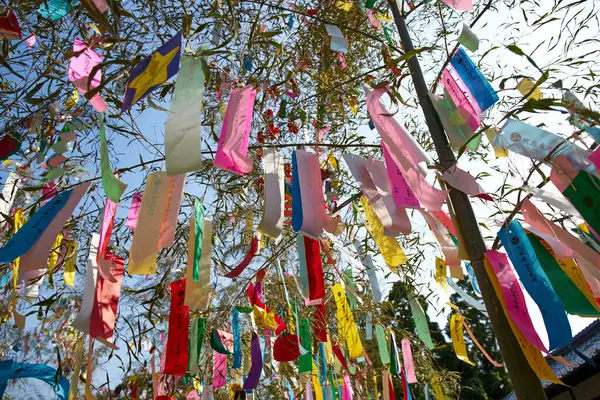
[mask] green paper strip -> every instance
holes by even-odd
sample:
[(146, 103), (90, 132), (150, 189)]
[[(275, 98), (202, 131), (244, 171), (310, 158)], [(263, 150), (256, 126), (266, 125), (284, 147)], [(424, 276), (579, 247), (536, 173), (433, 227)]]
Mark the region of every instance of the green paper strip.
[(393, 46), (393, 42), (389, 32), (386, 26), (384, 26), (383, 29), (384, 35), (389, 45)]
[(573, 205), (593, 230), (600, 233), (600, 180), (586, 171), (581, 170), (573, 180), (571, 184), (565, 190), (563, 194)]
[(354, 282), (353, 276), (353, 272), (351, 268), (344, 270), (344, 279), (346, 286), (345, 291), (349, 306), (352, 311), (355, 311), (357, 307), (357, 302), (355, 297), (353, 293), (356, 293), (356, 288)]
[(400, 367), (398, 364), (397, 350), (395, 344), (394, 339), (393, 341), (391, 337), (390, 340), (390, 350), (391, 358), (390, 356), (391, 361), (390, 366), (390, 374), (398, 376), (400, 375)]
[(246, 314), (252, 313), (254, 309), (253, 307), (239, 306), (235, 306), (235, 308), (238, 312)]
[(198, 342), (197, 338), (198, 330), (198, 326), (197, 319), (193, 319), (191, 323), (190, 337), (189, 342), (188, 365), (188, 373), (193, 376), (199, 372), (198, 367), (198, 348), (197, 350)]
[(199, 282), (200, 270), (200, 261), (202, 253), (203, 230), (204, 224), (204, 208), (201, 202), (197, 199), (195, 199), (195, 227), (194, 225), (195, 233), (194, 255), (193, 272), (193, 278), (195, 282)]
[(298, 363), (299, 373), (312, 373), (312, 363), (313, 363), (311, 351), (311, 345), (310, 322), (308, 318), (301, 318), (299, 322), (299, 337), (303, 348), (309, 350), (308, 354), (302, 355), (298, 358)]
[(386, 365), (390, 364), (390, 358), (386, 336), (384, 329), (381, 325), (377, 324), (375, 327), (375, 331), (376, 335), (380, 358), (382, 365)]
[(416, 331), (417, 335), (426, 345), (429, 350), (431, 350), (435, 347), (432, 341), (426, 317), (423, 310), (421, 306), (414, 297), (410, 299), (410, 305), (413, 318), (416, 327)]
[(121, 197), (127, 186), (127, 185), (120, 181), (114, 174), (110, 166), (108, 151), (108, 146), (106, 140), (106, 136), (104, 118), (102, 114), (100, 114), (100, 134), (101, 168), (101, 175), (103, 187), (106, 197), (115, 203), (119, 202)]
[(206, 323), (207, 319), (205, 318), (199, 318), (197, 321), (198, 326), (197, 333), (197, 353), (198, 358), (197, 360), (199, 364), (200, 362), (200, 358), (201, 352), (203, 345), (203, 340), (206, 328)]
[(226, 355), (231, 355), (231, 352), (227, 350), (227, 349), (223, 344), (218, 334), (217, 330), (214, 327), (211, 332), (210, 341), (211, 348), (218, 353)]
[(529, 233), (527, 236), (543, 269), (560, 299), (568, 314), (587, 316), (599, 316), (600, 314), (590, 303), (564, 271), (563, 271), (558, 262), (539, 239), (533, 234)]

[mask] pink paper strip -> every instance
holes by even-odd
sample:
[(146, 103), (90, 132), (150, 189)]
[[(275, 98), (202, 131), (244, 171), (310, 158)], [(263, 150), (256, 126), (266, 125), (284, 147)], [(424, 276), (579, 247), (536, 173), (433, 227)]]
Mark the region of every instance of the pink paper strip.
[[(227, 355), (223, 354), (213, 351), (213, 375), (212, 388), (215, 389), (219, 388), (224, 387), (226, 383), (227, 371)], [(232, 334), (219, 330), (218, 332), (224, 346), (230, 351), (232, 351), (233, 338)]]
[(142, 197), (142, 193), (135, 193), (133, 196), (131, 205), (129, 210), (128, 219), (126, 223), (127, 228), (132, 229), (130, 230), (135, 230), (137, 223)]
[(420, 171), (418, 163), (430, 161), (423, 150), (390, 114), (380, 103), (380, 98), (384, 92), (382, 89), (376, 89), (367, 95), (367, 106), (369, 114), (390, 153), (391, 157), (399, 168), (403, 176), (419, 201), (422, 205), (430, 210), (435, 211), (440, 210), (443, 203), (448, 195), (448, 191), (440, 190), (435, 188), (426, 181), (424, 174)]
[(174, 242), (174, 237), (184, 192), (185, 180), (185, 174), (178, 175), (169, 177), (169, 187), (162, 225), (158, 249), (161, 249), (171, 247)]
[(372, 9), (367, 9), (366, 12), (366, 14), (372, 26), (378, 29), (382, 26), (381, 22), (374, 17)]
[(112, 272), (111, 277), (115, 276), (115, 282), (111, 282), (100, 276), (97, 279), (95, 295), (92, 311), (90, 317), (89, 335), (93, 338), (100, 338), (111, 344), (115, 341), (113, 339), (115, 322), (121, 290), (122, 278), (124, 271), (124, 259), (109, 252), (106, 256), (111, 264), (116, 265)]
[(442, 175), (442, 179), (449, 185), (454, 188), (470, 196), (480, 195), (485, 193), (481, 186), (477, 182), (473, 176), (466, 171), (459, 168), (456, 165), (445, 171)]
[(29, 49), (33, 48), (33, 47), (36, 43), (36, 36), (32, 35), (26, 39), (26, 42)]
[(382, 141), (382, 149), (389, 179), (392, 190), (392, 194), (397, 207), (401, 208), (405, 207), (410, 208), (421, 208), (421, 205), (406, 181), (397, 165), (392, 158), (385, 144)]
[(485, 251), (492, 267), (499, 281), (502, 291), (507, 312), (528, 340), (532, 344), (539, 349), (547, 353), (548, 351), (546, 347), (542, 342), (534, 327), (528, 311), (524, 296), (518, 280), (509, 263), (506, 254), (491, 250)]
[(554, 158), (552, 162), (553, 166), (551, 171), (550, 178), (552, 182), (557, 188), (562, 193), (570, 185), (572, 181), (577, 175), (579, 171), (576, 167), (573, 166), (566, 156), (560, 155)]
[(525, 220), (528, 224), (542, 232), (552, 236), (566, 246), (574, 251), (598, 270), (600, 270), (600, 256), (592, 249), (586, 245), (577, 238), (561, 227), (547, 220), (543, 215), (533, 204), (529, 199), (524, 199), (521, 210)]
[(451, 240), (446, 232), (441, 231), (446, 229), (438, 224), (437, 220), (428, 212), (420, 208), (419, 210), (425, 219), (429, 227), (439, 244), (447, 265), (450, 267), (461, 267), (461, 262), (457, 248)]
[[(87, 47), (85, 43), (76, 37), (73, 47), (73, 51), (80, 54), (72, 57), (69, 64), (68, 75), (70, 80), (83, 96), (89, 90), (97, 88), (101, 84), (102, 78), (102, 71), (97, 70), (88, 87), (89, 76), (93, 68), (102, 62), (103, 57), (91, 49)], [(108, 107), (102, 98), (99, 94), (95, 94), (89, 101), (97, 112), (103, 112), (108, 111)]]
[(342, 398), (342, 400), (352, 400), (353, 398), (353, 391), (351, 385), (350, 377), (346, 375), (345, 375), (343, 379)]
[(476, 130), (481, 124), (476, 111), (473, 106), (469, 101), (465, 93), (458, 84), (457, 80), (451, 74), (448, 68), (444, 68), (442, 80), (444, 87), (450, 96), (453, 102), (459, 111), (460, 114), (471, 129)]
[(592, 152), (588, 158), (599, 170), (600, 168), (600, 147), (598, 147)]
[(48, 265), (47, 261), (51, 250), (58, 235), (71, 215), (90, 185), (90, 182), (80, 184), (75, 187), (63, 209), (57, 214), (41, 236), (28, 252), (21, 256), (20, 261), (20, 269), (25, 271), (32, 270), (47, 269)]
[(253, 167), (253, 160), (247, 157), (248, 144), (252, 118), (253, 108), (256, 95), (255, 89), (251, 86), (247, 86), (243, 88), (232, 90), (228, 104), (217, 149), (214, 165), (220, 168), (242, 175), (250, 172)]
[(116, 278), (112, 275), (111, 271), (114, 265), (106, 255), (110, 238), (113, 228), (115, 216), (116, 216), (117, 204), (107, 198), (104, 210), (104, 214), (101, 229), (100, 240), (97, 255), (98, 272), (103, 278), (111, 282), (116, 282)]
[(404, 337), (401, 342), (402, 351), (404, 368), (405, 368), (407, 380), (409, 384), (417, 383), (417, 380), (415, 372), (414, 363), (410, 341)]
[(302, 202), (303, 222), (300, 231), (304, 234), (314, 239), (319, 240), (324, 228), (327, 232), (334, 233), (338, 225), (338, 221), (327, 214), (323, 194), (320, 165), (316, 154), (301, 150), (296, 150), (296, 159), (298, 167), (300, 188), (302, 196)]
[(442, 0), (443, 2), (452, 8), (462, 11), (470, 11), (474, 10), (474, 8), (472, 0)]

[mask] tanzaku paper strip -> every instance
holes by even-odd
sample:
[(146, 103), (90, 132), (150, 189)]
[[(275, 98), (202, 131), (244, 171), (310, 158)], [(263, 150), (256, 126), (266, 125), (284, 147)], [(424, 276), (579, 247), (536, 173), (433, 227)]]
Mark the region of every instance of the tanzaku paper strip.
[(273, 148), (264, 148), (263, 153), (264, 185), (263, 194), (263, 211), (262, 218), (257, 229), (261, 233), (275, 239), (280, 235), (283, 228), (284, 214), (284, 186), (285, 178), (283, 157)]
[(188, 339), (189, 325), (189, 307), (184, 305), (185, 293), (185, 279), (171, 282), (170, 286), (171, 290), (171, 296), (169, 316), (169, 327), (166, 345), (165, 356), (165, 363), (163, 373), (169, 375), (182, 376), (186, 374), (188, 365), (188, 355), (189, 343)]
[(408, 259), (395, 237), (385, 236), (383, 226), (377, 215), (369, 203), (366, 197), (362, 196), (361, 199), (361, 203), (365, 213), (366, 218), (371, 230), (373, 236), (386, 263), (393, 272), (397, 272), (397, 267)]
[(404, 207), (409, 208), (420, 208), (421, 206), (402, 174), (402, 173), (392, 158), (386, 146), (382, 143), (382, 150), (388, 175), (389, 182), (391, 186), (392, 194), (396, 207), (400, 208)]
[(491, 250), (486, 251), (487, 258), (498, 282), (504, 298), (512, 299), (503, 305), (508, 314), (529, 342), (542, 351), (547, 352), (547, 348), (543, 343), (533, 325), (520, 284), (509, 263), (506, 254)]
[(411, 230), (411, 224), (405, 209), (397, 206), (392, 194), (389, 181), (388, 172), (385, 166), (384, 162), (376, 160), (366, 160), (359, 156), (351, 154), (344, 154), (344, 159), (356, 181), (359, 183), (363, 194), (368, 199), (370, 204), (382, 223), (384, 230), (384, 235), (394, 237), (401, 233), (405, 234), (409, 234)]
[[(20, 265), (23, 270), (33, 270), (46, 268), (49, 254), (58, 235), (73, 212), (79, 202), (91, 184), (89, 182), (79, 184), (68, 197), (64, 207), (60, 210), (39, 236), (39, 230), (44, 228), (44, 222), (37, 221), (39, 225), (34, 226), (28, 232), (40, 237), (27, 252), (21, 256)], [(44, 206), (19, 230), (15, 236), (25, 232), (28, 225), (31, 224), (37, 214), (42, 212)], [(11, 243), (12, 239), (5, 245), (3, 249)], [(51, 200), (48, 204), (53, 203), (56, 198)], [(42, 220), (44, 216), (42, 213)]]
[(463, 22), (462, 29), (457, 41), (466, 48), (472, 52), (476, 52), (479, 47), (479, 39), (466, 23)]
[(424, 312), (421, 306), (418, 302), (415, 297), (411, 297), (409, 302), (412, 314), (416, 329), (417, 336), (423, 341), (429, 350), (431, 350), (435, 347), (432, 341), (426, 317)]
[(464, 317), (460, 314), (454, 313), (451, 318), (450, 327), (451, 336), (454, 350), (457, 356), (460, 360), (474, 366), (476, 365), (473, 362), (469, 360), (464, 339), (463, 327), (463, 323)]
[(159, 249), (167, 248), (172, 246), (174, 242), (175, 231), (177, 226), (178, 218), (181, 206), (185, 184), (185, 174), (169, 176), (169, 184), (167, 198), (164, 207), (163, 219), (161, 227), (161, 232), (159, 242)]
[(479, 107), (479, 111), (483, 112), (496, 103), (499, 99), (498, 95), (493, 89), (490, 84), (464, 50), (460, 46), (449, 62), (460, 77)]
[(171, 176), (199, 170), (202, 168), (201, 137), (201, 113), (203, 101), (205, 76), (201, 58), (192, 56), (182, 55), (181, 60), (181, 66), (178, 74), (174, 92), (165, 128), (165, 158), (167, 175)]
[(253, 160), (247, 157), (248, 144), (252, 118), (253, 108), (256, 95), (255, 89), (251, 86), (247, 86), (243, 88), (232, 90), (226, 112), (219, 141), (214, 163), (215, 166), (238, 174), (245, 174), (250, 172), (253, 167)]
[(507, 317), (508, 322), (529, 364), (539, 378), (555, 383), (562, 384), (562, 383), (556, 376), (539, 350), (530, 343), (525, 337), (508, 314), (506, 311), (506, 301), (501, 289), (500, 284), (493, 271), (493, 268), (487, 256), (484, 263), (488, 275)]
[(75, 319), (72, 323), (72, 326), (76, 329), (84, 333), (89, 333), (90, 318), (94, 302), (96, 289), (97, 275), (97, 255), (100, 238), (99, 234), (93, 232), (90, 242), (88, 260), (85, 276), (84, 291), (80, 309)]
[(417, 380), (415, 372), (414, 360), (413, 360), (411, 344), (409, 340), (404, 337), (401, 342), (402, 353), (403, 359), (403, 363), (406, 373), (406, 379), (409, 384), (417, 383)]
[(390, 357), (388, 349), (388, 345), (384, 328), (379, 324), (375, 324), (375, 330), (379, 354), (381, 362), (384, 366), (390, 364)]
[(159, 249), (159, 242), (162, 229), (164, 210), (168, 195), (170, 179), (165, 172), (160, 171), (149, 174), (140, 209), (137, 226), (134, 232), (130, 252), (128, 270), (128, 274), (156, 274), (156, 255)]
[(100, 121), (99, 134), (100, 140), (101, 170), (102, 184), (106, 197), (115, 203), (119, 202), (121, 197), (127, 186), (116, 177), (111, 168), (109, 160), (108, 149), (108, 145), (106, 140), (106, 136), (104, 118), (101, 113)]
[[(103, 57), (90, 48), (82, 41), (78, 38), (76, 38), (73, 45), (73, 53), (78, 55), (71, 57), (68, 72), (69, 79), (81, 94), (85, 95), (90, 90), (97, 88), (101, 84), (102, 78), (102, 74), (101, 69), (95, 69), (96, 66), (102, 63)], [(100, 113), (108, 111), (108, 106), (100, 95), (97, 93), (89, 100), (96, 111)], [(90, 74), (95, 70), (94, 76), (90, 79)]]
[(192, 309), (203, 310), (206, 308), (211, 290), (210, 283), (210, 267), (212, 248), (212, 221), (208, 219), (204, 220), (202, 247), (203, 251), (200, 260), (200, 273), (198, 283), (193, 278), (193, 273), (195, 234), (195, 217), (192, 217), (190, 224), (190, 237), (188, 243), (188, 255), (186, 273), (186, 290), (184, 304), (191, 307)]
[(135, 230), (137, 225), (138, 217), (142, 199), (142, 193), (134, 193), (132, 199), (127, 220), (126, 225), (128, 229)]
[(332, 293), (334, 294), (336, 305), (336, 314), (338, 321), (338, 327), (346, 342), (349, 352), (349, 357), (352, 359), (362, 357), (363, 349), (355, 322), (352, 314), (350, 310), (343, 289), (340, 283), (331, 286)]
[(254, 336), (251, 342), (251, 355), (252, 365), (250, 370), (246, 378), (243, 386), (244, 390), (251, 390), (256, 388), (259, 382), (260, 377), (263, 369), (263, 357), (258, 336), (254, 335)]
[(479, 127), (481, 123), (476, 111), (471, 104), (456, 80), (451, 74), (449, 69), (445, 68), (443, 72), (442, 79), (443, 84), (446, 91), (449, 95), (458, 111), (471, 130), (475, 130)]
[(571, 328), (563, 306), (558, 296), (552, 287), (537, 258), (523, 228), (517, 220), (512, 220), (507, 226), (503, 226), (498, 235), (522, 282), (528, 292), (539, 307), (546, 326), (549, 338), (549, 346), (550, 350), (569, 344), (572, 340)]

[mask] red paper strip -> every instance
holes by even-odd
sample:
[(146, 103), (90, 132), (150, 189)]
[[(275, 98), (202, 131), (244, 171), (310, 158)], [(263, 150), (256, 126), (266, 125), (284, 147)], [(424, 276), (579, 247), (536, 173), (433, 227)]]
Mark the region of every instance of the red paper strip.
[(109, 343), (113, 343), (114, 327), (122, 283), (122, 278), (124, 271), (124, 259), (107, 251), (105, 259), (115, 265), (110, 274), (116, 279), (113, 283), (99, 274), (97, 278), (95, 297), (90, 317), (90, 322), (89, 331), (90, 337), (104, 339)]
[(166, 348), (165, 364), (163, 374), (179, 376), (185, 376), (188, 365), (188, 337), (189, 331), (189, 307), (184, 305), (186, 280), (183, 279), (171, 282), (171, 296), (168, 333)]
[(338, 359), (339, 361), (349, 374), (350, 372), (346, 360), (338, 344), (337, 343), (333, 343), (332, 348), (333, 352)]
[(258, 237), (254, 236), (251, 243), (251, 247), (248, 253), (241, 263), (231, 271), (223, 276), (229, 278), (233, 278), (237, 277), (242, 273), (252, 260), (256, 253), (258, 249)]
[(19, 150), (22, 142), (18, 140), (9, 134), (5, 134), (0, 141), (0, 162), (6, 159), (13, 154)]
[(315, 335), (318, 342), (327, 342), (327, 327), (326, 312), (325, 305), (322, 303), (316, 307), (315, 312)]
[(309, 300), (315, 300), (325, 298), (325, 288), (319, 241), (304, 236), (304, 240), (308, 281), (309, 285)]

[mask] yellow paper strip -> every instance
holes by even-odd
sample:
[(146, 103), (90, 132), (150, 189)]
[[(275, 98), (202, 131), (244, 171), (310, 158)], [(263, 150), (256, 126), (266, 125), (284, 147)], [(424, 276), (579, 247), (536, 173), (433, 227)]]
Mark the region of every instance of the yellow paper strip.
[(65, 283), (73, 287), (75, 286), (75, 277), (76, 265), (78, 253), (78, 243), (73, 240), (68, 240), (66, 248), (66, 252), (63, 270), (63, 279)]
[(444, 303), (448, 303), (450, 298), (447, 287), (447, 269), (446, 264), (444, 259), (436, 257), (435, 268), (436, 266), (436, 273), (435, 278), (436, 284), (440, 292), (440, 298)]
[[(16, 308), (17, 302), (17, 294), (16, 289), (18, 285), (18, 276), (19, 272), (20, 258), (14, 259), (13, 268), (13, 274), (12, 297), (11, 306), (14, 322), (16, 327), (20, 329), (25, 329), (26, 316), (21, 314), (17, 312)], [(19, 207), (16, 211), (13, 219), (14, 223), (14, 232), (16, 233), (23, 225), (26, 221), (23, 215), (23, 209)]]
[(334, 295), (336, 304), (336, 314), (338, 322), (338, 328), (345, 339), (349, 352), (349, 356), (352, 360), (363, 356), (363, 349), (358, 330), (348, 304), (344, 290), (340, 283), (331, 286), (331, 289)]
[(392, 272), (396, 273), (398, 272), (397, 267), (404, 262), (408, 260), (403, 250), (398, 243), (395, 237), (388, 237), (384, 235), (384, 230), (383, 225), (375, 212), (364, 195), (361, 199), (361, 203), (365, 213), (368, 224), (370, 226), (372, 234), (386, 263)]
[(85, 336), (82, 336), (77, 342), (75, 350), (75, 361), (70, 384), (70, 388), (68, 400), (76, 400), (78, 396), (78, 385), (80, 372), (83, 359), (84, 349)]
[(149, 173), (139, 212), (137, 226), (133, 236), (129, 259), (128, 274), (156, 274), (156, 256), (160, 239), (163, 219), (164, 209), (168, 194), (170, 180), (164, 171)]
[(463, 325), (464, 317), (460, 314), (456, 313), (452, 315), (451, 320), (450, 328), (451, 334), (454, 350), (457, 356), (460, 360), (469, 364), (475, 366), (475, 364), (469, 360), (467, 352), (466, 345), (464, 339)]
[(437, 375), (433, 377), (431, 381), (437, 400), (445, 400), (445, 399), (442, 387), (440, 381), (439, 377)]
[(538, 100), (542, 99), (543, 96), (541, 91), (538, 87), (534, 89), (535, 85), (535, 82), (528, 78), (523, 78), (519, 83), (516, 88), (523, 96), (527, 96), (527, 99), (531, 99)]

